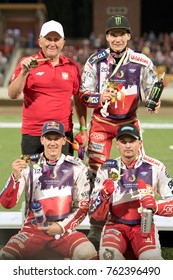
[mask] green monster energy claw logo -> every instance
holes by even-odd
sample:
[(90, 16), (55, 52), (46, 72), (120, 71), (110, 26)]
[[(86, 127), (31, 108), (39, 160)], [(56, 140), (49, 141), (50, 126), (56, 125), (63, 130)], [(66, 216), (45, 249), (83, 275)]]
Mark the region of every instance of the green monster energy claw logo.
[(115, 24), (117, 25), (121, 25), (121, 17), (115, 17)]
[(160, 88), (156, 86), (155, 86), (152, 91), (151, 94), (151, 98), (154, 99), (152, 98), (157, 98), (160, 92)]

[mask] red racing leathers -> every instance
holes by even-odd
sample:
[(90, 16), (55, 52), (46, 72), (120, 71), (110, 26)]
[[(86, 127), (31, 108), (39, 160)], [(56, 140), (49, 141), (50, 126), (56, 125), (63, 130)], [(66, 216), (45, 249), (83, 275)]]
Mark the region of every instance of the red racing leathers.
[[(127, 169), (125, 165), (122, 162), (120, 158), (106, 161), (98, 170), (94, 188), (91, 195), (90, 210), (89, 212), (92, 218), (98, 221), (107, 219), (107, 221), (103, 231), (101, 242), (101, 247), (112, 247), (118, 249), (123, 254), (127, 248), (126, 238), (130, 240), (134, 252), (137, 257), (142, 253), (160, 246), (157, 231), (153, 223), (151, 234), (148, 235), (147, 238), (143, 238), (140, 228), (141, 219), (141, 215), (138, 211), (141, 197), (147, 195), (151, 195), (158, 199), (155, 214), (163, 216), (173, 216), (173, 182), (164, 165), (159, 161), (145, 155), (145, 156), (139, 158), (135, 165), (134, 169)], [(112, 195), (105, 197), (103, 190), (103, 183), (106, 178), (113, 178), (115, 190)], [(140, 185), (142, 181), (144, 184)]]
[[(105, 162), (105, 160), (110, 158), (110, 152), (112, 143), (112, 139), (116, 137), (117, 131), (120, 125), (128, 123), (134, 123), (140, 130), (140, 125), (137, 116), (137, 110), (142, 98), (141, 94), (143, 91), (145, 99), (146, 99), (150, 92), (154, 84), (157, 80), (157, 76), (152, 61), (144, 55), (127, 48), (125, 57), (122, 63), (116, 72), (114, 74), (114, 70), (116, 65), (115, 59), (110, 54), (110, 49), (108, 48), (92, 55), (85, 64), (80, 87), (80, 96), (83, 103), (86, 107), (93, 108), (93, 117), (91, 121), (89, 145), (88, 150), (89, 164), (91, 168), (97, 170), (100, 165)], [(114, 82), (118, 85), (117, 90), (117, 95), (115, 100), (111, 101), (107, 108), (106, 113), (103, 108), (106, 104), (102, 104), (102, 100), (101, 95), (107, 87), (107, 78), (109, 82)]]
[[(79, 158), (68, 156), (62, 154), (55, 166), (49, 165), (43, 155), (34, 163), (22, 171), (22, 176), (18, 182), (14, 182), (13, 176), (11, 175), (5, 187), (2, 191), (0, 197), (1, 205), (5, 208), (10, 209), (17, 204), (25, 188), (28, 196), (29, 206), (28, 214), (23, 226), (18, 235), (11, 238), (10, 245), (6, 245), (2, 250), (15, 255), (16, 258), (27, 258), (31, 257), (37, 253), (48, 244), (53, 248), (67, 257), (71, 257), (75, 248), (80, 244), (87, 241), (85, 235), (80, 232), (75, 231), (76, 226), (80, 224), (88, 213), (89, 195), (90, 188), (88, 176), (88, 169)], [(64, 229), (60, 239), (56, 240), (42, 231), (38, 230), (35, 221), (34, 216), (31, 210), (31, 203), (34, 199), (39, 200), (43, 207), (47, 221), (55, 221)], [(23, 247), (15, 244), (17, 239), (19, 244), (22, 236), (24, 242)], [(28, 236), (30, 241), (28, 243)]]

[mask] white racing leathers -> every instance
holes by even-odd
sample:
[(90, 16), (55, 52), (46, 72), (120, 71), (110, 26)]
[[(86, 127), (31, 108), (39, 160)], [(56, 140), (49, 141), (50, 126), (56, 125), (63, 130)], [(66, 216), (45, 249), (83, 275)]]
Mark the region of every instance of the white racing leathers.
[[(152, 89), (154, 84), (158, 79), (152, 61), (143, 54), (135, 52), (131, 49), (127, 48), (125, 57), (118, 69), (114, 72), (117, 66), (115, 59), (110, 54), (110, 49), (103, 50), (91, 56), (87, 61), (84, 67), (80, 89), (80, 96), (81, 100), (86, 107), (93, 108), (93, 116), (91, 120), (89, 135), (89, 140), (87, 153), (89, 160), (89, 165), (91, 169), (95, 170), (109, 158), (112, 144), (112, 139), (116, 138), (117, 131), (120, 125), (132, 123), (141, 131), (140, 124), (137, 115), (137, 110), (142, 99), (146, 100)], [(116, 91), (115, 98), (108, 102), (102, 103), (102, 94), (108, 86), (107, 82), (110, 82), (116, 85)], [(142, 145), (141, 153), (144, 154), (144, 150)]]
[[(113, 122), (121, 122), (124, 120), (135, 118), (138, 106), (142, 98), (142, 93), (144, 93), (144, 99), (147, 98), (154, 84), (158, 79), (152, 61), (148, 57), (143, 54), (135, 52), (131, 49), (127, 48), (125, 57), (122, 63), (114, 74), (114, 70), (116, 65), (115, 59), (110, 54), (109, 48), (92, 55), (87, 61), (84, 67), (80, 89), (80, 95), (84, 105), (94, 109), (93, 115), (102, 120)], [(110, 103), (107, 109), (107, 115), (103, 116), (100, 110), (103, 106), (101, 98), (101, 94), (107, 87), (107, 81), (117, 83), (117, 99), (116, 99)]]
[[(120, 158), (106, 161), (98, 171), (95, 183), (95, 187), (92, 192), (90, 206), (90, 214), (92, 218), (98, 221), (108, 219), (102, 233), (100, 249), (100, 259), (124, 259), (123, 255), (127, 248), (127, 240), (129, 240), (135, 254), (138, 259), (162, 259), (161, 255), (159, 239), (157, 230), (153, 222), (151, 233), (147, 234), (147, 236), (143, 236), (140, 226), (141, 220), (141, 215), (138, 210), (140, 206), (139, 199), (144, 195), (153, 195), (157, 201), (157, 207), (156, 214), (169, 217), (173, 215), (173, 181), (163, 164), (159, 161), (146, 155), (139, 158), (135, 165), (134, 169), (127, 169)], [(105, 199), (100, 192), (104, 180), (109, 177), (113, 178), (115, 189), (110, 199)], [(141, 181), (145, 182), (142, 188), (140, 183)]]
[[(42, 154), (36, 163), (30, 163), (28, 167), (22, 171), (22, 176), (18, 182), (14, 182), (12, 174), (7, 182), (7, 183), (0, 196), (0, 200), (3, 207), (9, 209), (15, 206), (18, 202), (25, 188), (26, 188), (27, 198), (29, 202), (29, 208), (26, 220), (20, 232), (10, 239), (10, 240), (2, 250), (0, 257), (5, 256), (7, 259), (10, 255), (18, 259), (23, 259), (32, 258), (34, 254), (38, 253), (46, 246), (52, 248), (56, 251), (69, 258), (80, 259), (89, 259), (95, 257), (97, 254), (93, 246), (82, 232), (77, 232), (75, 229), (82, 221), (88, 213), (89, 205), (89, 200), (90, 186), (89, 182), (88, 169), (79, 158), (62, 155), (55, 165), (48, 164)], [(46, 218), (47, 222), (56, 222), (62, 227), (63, 231), (58, 240), (42, 231), (37, 229), (37, 226), (31, 208), (31, 203), (34, 199), (39, 200), (42, 205)]]

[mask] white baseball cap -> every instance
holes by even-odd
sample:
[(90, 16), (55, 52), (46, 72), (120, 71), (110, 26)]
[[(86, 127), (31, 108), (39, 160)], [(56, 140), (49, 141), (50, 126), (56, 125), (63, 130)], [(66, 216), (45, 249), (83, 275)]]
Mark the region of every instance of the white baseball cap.
[(48, 33), (52, 32), (56, 32), (57, 33), (62, 37), (64, 37), (64, 33), (62, 25), (60, 23), (53, 20), (46, 22), (43, 24), (40, 32), (40, 36), (45, 37)]

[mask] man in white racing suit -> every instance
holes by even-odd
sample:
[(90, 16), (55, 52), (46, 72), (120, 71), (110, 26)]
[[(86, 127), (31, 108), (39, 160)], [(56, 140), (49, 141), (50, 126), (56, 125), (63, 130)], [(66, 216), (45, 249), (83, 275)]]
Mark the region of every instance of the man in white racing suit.
[(116, 140), (116, 146), (121, 156), (113, 160), (106, 161), (98, 170), (94, 188), (92, 192), (89, 212), (92, 218), (97, 221), (107, 220), (102, 232), (100, 244), (99, 255), (99, 259), (110, 259), (121, 260), (125, 259), (124, 255), (130, 243), (136, 258), (141, 260), (156, 259), (162, 259), (161, 252), (161, 248), (157, 228), (152, 220), (151, 231), (147, 234), (142, 232), (141, 227), (141, 208), (152, 209), (154, 215), (155, 214), (168, 217), (173, 216), (173, 181), (163, 164), (159, 161), (146, 155), (142, 157), (138, 152), (141, 144), (141, 140), (139, 130), (133, 125), (123, 125), (118, 129)]
[[(100, 51), (90, 56), (85, 65), (82, 76), (80, 88), (80, 97), (84, 105), (90, 108), (93, 108), (93, 117), (91, 121), (91, 127), (89, 133), (90, 140), (88, 150), (89, 164), (91, 169), (96, 170), (105, 160), (110, 158), (110, 152), (112, 139), (116, 137), (117, 130), (120, 125), (128, 123), (134, 123), (139, 129), (140, 127), (137, 115), (137, 110), (139, 105), (142, 100), (142, 92), (144, 95), (144, 99), (146, 100), (155, 82), (158, 81), (157, 75), (152, 62), (147, 56), (141, 53), (135, 52), (131, 49), (127, 47), (128, 42), (131, 38), (131, 28), (127, 18), (123, 16), (111, 16), (106, 23), (106, 39), (109, 45), (109, 48)], [(159, 103), (155, 110), (158, 113)]]
[[(63, 123), (52, 120), (44, 124), (42, 130), (41, 142), (45, 148), (43, 154), (37, 154), (24, 159), (17, 159), (12, 164), (12, 173), (0, 195), (0, 203), (5, 208), (10, 209), (16, 205), (25, 189), (28, 197), (29, 207), (26, 219), (22, 228), (16, 235), (12, 236), (6, 245), (0, 250), (0, 259), (33, 259), (35, 255), (41, 254), (44, 249), (51, 249), (66, 258), (78, 260), (85, 259), (97, 259), (97, 253), (93, 245), (82, 232), (78, 232), (76, 228), (83, 220), (88, 213), (89, 205), (89, 196), (90, 188), (88, 172), (87, 168), (80, 159), (72, 156), (66, 156), (61, 153), (62, 147), (66, 142), (64, 127)], [(45, 214), (45, 223), (40, 226), (37, 225), (31, 206), (34, 200), (40, 202)]]
[[(90, 56), (85, 65), (82, 76), (80, 88), (80, 96), (81, 100), (86, 107), (93, 108), (93, 116), (91, 120), (89, 134), (89, 140), (87, 152), (92, 182), (95, 176), (95, 173), (100, 165), (110, 158), (110, 153), (112, 145), (112, 140), (116, 138), (117, 131), (120, 125), (132, 123), (140, 129), (140, 123), (138, 119), (137, 112), (138, 107), (142, 100), (147, 99), (154, 85), (158, 80), (153, 64), (150, 58), (141, 53), (135, 52), (127, 46), (128, 43), (131, 38), (131, 28), (128, 19), (121, 15), (112, 16), (107, 20), (105, 29), (106, 37), (109, 47)], [(91, 228), (88, 237), (93, 243), (99, 239), (101, 227), (101, 223), (94, 224), (91, 219)], [(154, 112), (158, 112), (160, 105), (159, 100)], [(141, 144), (141, 154), (145, 152)], [(141, 97), (143, 93), (144, 98)]]

